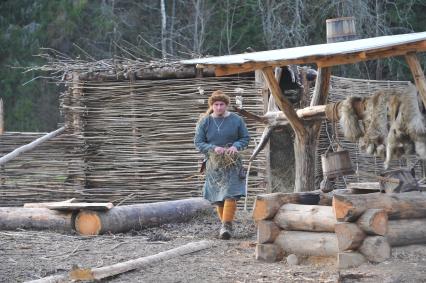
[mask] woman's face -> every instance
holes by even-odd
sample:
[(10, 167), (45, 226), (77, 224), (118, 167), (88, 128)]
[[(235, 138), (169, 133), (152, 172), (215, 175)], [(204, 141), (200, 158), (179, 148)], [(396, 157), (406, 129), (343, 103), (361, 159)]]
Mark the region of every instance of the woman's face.
[(217, 116), (223, 116), (225, 113), (227, 109), (227, 104), (221, 101), (215, 101), (212, 106), (213, 108), (213, 113)]

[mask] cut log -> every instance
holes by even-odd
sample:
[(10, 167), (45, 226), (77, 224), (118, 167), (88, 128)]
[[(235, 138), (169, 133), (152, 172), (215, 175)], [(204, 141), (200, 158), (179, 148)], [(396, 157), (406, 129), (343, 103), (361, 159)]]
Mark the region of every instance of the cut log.
[(287, 230), (309, 231), (326, 232), (334, 232), (334, 227), (336, 223), (336, 220), (331, 206), (308, 205), (292, 204), (283, 204), (277, 213), (274, 218), (274, 222), (281, 228)]
[(103, 211), (108, 210), (114, 207), (113, 203), (107, 202), (109, 203), (54, 203), (46, 204), (46, 208), (53, 210), (71, 211), (83, 209), (90, 210), (96, 210)]
[(385, 236), (391, 246), (401, 246), (415, 244), (426, 244), (426, 219), (424, 218), (422, 219), (412, 219), (392, 220), (388, 222), (388, 231)]
[(75, 230), (82, 235), (96, 235), (108, 232), (113, 233), (117, 233), (126, 232), (132, 230), (139, 230), (150, 226), (154, 226), (166, 223), (187, 221), (198, 214), (200, 212), (212, 209), (211, 204), (206, 200), (202, 198), (192, 198), (180, 200), (160, 202), (154, 203), (123, 206), (114, 207), (108, 211), (82, 211), (77, 214), (75, 221)]
[(11, 207), (0, 207), (0, 230), (32, 229), (37, 230), (49, 230), (61, 232), (72, 232), (72, 212), (61, 212), (55, 211), (45, 208), (33, 208)]
[(311, 191), (313, 192), (291, 193), (279, 193), (265, 194), (257, 195), (254, 205), (253, 212), (253, 219), (256, 221), (269, 219), (273, 218), (283, 204), (289, 203), (306, 204), (315, 205), (320, 203), (323, 205), (331, 205), (333, 196), (332, 194), (324, 194), (319, 191)]
[(47, 202), (29, 203), (24, 203), (23, 207), (26, 208), (47, 208), (48, 205), (55, 204), (71, 203), (72, 202), (76, 199), (74, 198), (72, 198), (67, 200), (55, 202)]
[(275, 243), (282, 248), (285, 253), (289, 254), (293, 253), (297, 255), (310, 256), (336, 256), (338, 252), (337, 238), (335, 233), (319, 232), (290, 231), (289, 231), (282, 230), (275, 241)]
[(256, 245), (255, 254), (255, 259), (260, 260), (268, 262), (274, 262), (282, 260), (284, 256), (284, 253), (282, 249), (278, 246), (274, 244), (258, 244)]
[(375, 193), (356, 195), (341, 195), (336, 194), (333, 199), (333, 206), (336, 218), (339, 221), (354, 221), (368, 209), (374, 208), (379, 209), (384, 209), (388, 215), (389, 219), (421, 218), (426, 217), (426, 193), (420, 192), (406, 192), (408, 193), (390, 194)]
[(357, 225), (353, 223), (344, 222), (340, 222), (335, 225), (335, 233), (336, 233), (339, 250), (341, 252), (349, 250), (354, 250), (360, 247), (366, 235)]
[(338, 269), (345, 269), (350, 268), (357, 267), (366, 262), (366, 258), (361, 254), (357, 252), (340, 252), (342, 253), (338, 253), (338, 262), (337, 260)]
[(362, 244), (359, 249), (359, 253), (360, 251), (369, 261), (378, 263), (381, 262), (385, 261), (386, 259), (390, 258), (391, 254), (391, 248), (388, 242), (385, 237), (381, 236), (370, 236), (365, 238)]
[(87, 269), (82, 269), (78, 268), (74, 269), (67, 274), (61, 275), (55, 275), (42, 278), (37, 280), (29, 281), (27, 282), (36, 283), (66, 282), (83, 281), (93, 281), (113, 276), (150, 265), (165, 260), (179, 256), (188, 254), (212, 247), (213, 243), (210, 241), (201, 241), (192, 243), (153, 255), (139, 258), (116, 264), (97, 268)]
[(262, 220), (257, 223), (257, 244), (273, 243), (275, 239), (278, 235), (280, 231), (279, 227), (272, 221), (266, 220)]
[(373, 235), (385, 235), (387, 231), (388, 225), (388, 216), (385, 210), (381, 209), (367, 209), (361, 216), (357, 221), (358, 226), (364, 231), (368, 234)]

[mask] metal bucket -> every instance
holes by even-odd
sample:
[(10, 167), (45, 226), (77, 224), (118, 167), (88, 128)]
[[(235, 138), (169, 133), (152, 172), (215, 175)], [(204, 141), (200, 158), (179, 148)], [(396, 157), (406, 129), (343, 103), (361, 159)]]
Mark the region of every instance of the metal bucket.
[(321, 159), (323, 174), (326, 178), (332, 179), (341, 176), (353, 174), (356, 172), (353, 169), (348, 150), (341, 150), (334, 152), (327, 152), (321, 155)]

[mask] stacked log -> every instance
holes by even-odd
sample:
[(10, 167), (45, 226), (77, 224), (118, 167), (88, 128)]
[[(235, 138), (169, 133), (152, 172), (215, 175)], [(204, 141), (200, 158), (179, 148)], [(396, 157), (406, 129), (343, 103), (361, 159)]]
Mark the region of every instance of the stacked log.
[(337, 240), (334, 231), (334, 227), (336, 220), (331, 206), (332, 198), (332, 194), (325, 194), (318, 191), (313, 192), (291, 193), (276, 193), (272, 194), (258, 195), (256, 199), (253, 213), (253, 217), (257, 224), (258, 229), (257, 236), (256, 258), (260, 260), (271, 262), (281, 260), (285, 254), (296, 254), (306, 256), (335, 256), (337, 253)]
[(383, 262), (391, 256), (391, 247), (396, 246), (415, 244), (426, 244), (426, 228), (426, 194), (421, 192), (410, 192), (408, 193), (391, 193), (387, 194), (379, 193), (374, 193), (359, 195), (342, 195), (336, 194), (333, 199), (333, 208), (337, 222), (335, 231), (339, 247), (338, 264), (339, 268), (353, 267), (363, 263), (367, 260), (371, 262)]
[[(336, 256), (338, 269), (355, 267), (367, 261), (378, 263), (387, 260), (391, 255), (391, 247), (396, 246), (415, 244), (426, 244), (426, 193), (416, 192), (393, 194), (374, 193), (353, 195), (347, 191), (336, 191), (332, 197), (332, 207), (327, 200), (330, 196), (316, 192), (284, 194), (280, 193), (265, 195), (259, 195), (256, 200), (253, 215), (258, 227), (257, 237), (256, 258), (267, 261), (277, 261), (282, 259), (285, 255), (292, 254), (299, 256)], [(314, 202), (314, 195), (318, 196)]]

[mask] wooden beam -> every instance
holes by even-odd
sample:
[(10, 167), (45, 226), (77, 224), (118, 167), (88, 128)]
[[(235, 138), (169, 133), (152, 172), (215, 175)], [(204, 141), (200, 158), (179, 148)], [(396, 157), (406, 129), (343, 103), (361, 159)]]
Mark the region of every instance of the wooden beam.
[(419, 61), (416, 55), (416, 53), (410, 53), (405, 56), (405, 57), (410, 69), (417, 88), (419, 92), (422, 99), (424, 105), (426, 105), (426, 82), (424, 74)]
[(278, 105), (288, 119), (290, 124), (297, 135), (301, 136), (305, 135), (305, 131), (304, 126), (302, 122), (297, 115), (297, 114), (291, 103), (283, 96), (281, 89), (277, 81), (276, 81), (274, 73), (272, 67), (261, 69), (264, 76), (268, 86)]
[(279, 60), (268, 62), (249, 62), (241, 64), (227, 65), (197, 65), (197, 68), (202, 68), (210, 66), (215, 67), (215, 72), (216, 76), (223, 76), (254, 71), (255, 70), (270, 67), (280, 67), (295, 64), (295, 65), (310, 64), (315, 63), (319, 67), (328, 67), (345, 64), (353, 64), (364, 61), (405, 55), (412, 52), (426, 52), (426, 41), (420, 41), (396, 46), (377, 49), (338, 55), (328, 56), (320, 56), (318, 55), (286, 60)]
[(0, 135), (3, 135), (4, 131), (4, 106), (3, 101), (0, 97)]

